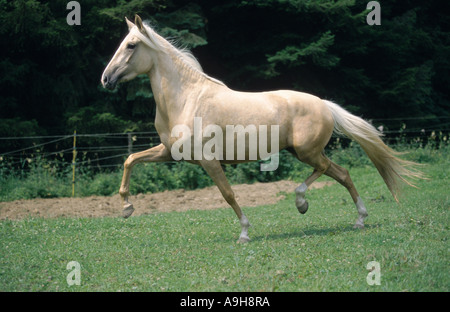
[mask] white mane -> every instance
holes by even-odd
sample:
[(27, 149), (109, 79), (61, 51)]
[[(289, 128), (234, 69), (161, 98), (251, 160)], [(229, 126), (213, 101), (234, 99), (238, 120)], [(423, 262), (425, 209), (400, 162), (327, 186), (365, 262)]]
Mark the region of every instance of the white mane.
[(149, 26), (144, 24), (147, 35), (146, 37), (135, 25), (130, 31), (130, 35), (131, 34), (137, 37), (144, 43), (151, 48), (157, 51), (166, 51), (168, 47), (163, 47), (168, 44), (172, 50), (183, 60), (187, 66), (196, 71), (206, 78), (210, 80), (219, 84), (224, 85), (224, 83), (216, 79), (211, 77), (204, 73), (202, 68), (200, 64), (194, 56), (189, 51), (182, 49), (177, 48), (167, 40), (163, 40), (159, 39), (155, 31)]

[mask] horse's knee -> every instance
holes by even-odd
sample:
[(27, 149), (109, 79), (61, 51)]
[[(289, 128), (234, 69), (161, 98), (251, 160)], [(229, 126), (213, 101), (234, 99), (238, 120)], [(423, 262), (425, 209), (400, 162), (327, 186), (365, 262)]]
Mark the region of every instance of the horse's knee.
[(130, 170), (133, 165), (135, 159), (133, 154), (131, 154), (131, 156), (130, 154), (124, 164), (124, 169)]

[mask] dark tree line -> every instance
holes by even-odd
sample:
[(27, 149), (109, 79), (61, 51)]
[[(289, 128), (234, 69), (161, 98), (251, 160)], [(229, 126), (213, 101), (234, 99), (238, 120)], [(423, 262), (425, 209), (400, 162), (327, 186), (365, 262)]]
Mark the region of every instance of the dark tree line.
[[(431, 120), (449, 128), (450, 116), (449, 88), (450, 84), (450, 28), (449, 5), (447, 1), (391, 0), (379, 1), (381, 6), (381, 25), (369, 26), (366, 22), (368, 1), (350, 0), (248, 0), (213, 1), (209, 0), (178, 1), (174, 0), (81, 0), (81, 25), (69, 26), (66, 21), (66, 0), (39, 1), (35, 0), (0, 1), (0, 137), (67, 134), (76, 129), (79, 133), (91, 133), (139, 131), (152, 131), (155, 108), (148, 79), (143, 77), (122, 85), (115, 91), (104, 91), (100, 85), (101, 73), (127, 31), (124, 16), (132, 18), (135, 13), (150, 21), (157, 31), (164, 36), (174, 38), (180, 45), (189, 47), (198, 58), (206, 73), (223, 81), (230, 87), (238, 90), (257, 91), (280, 89), (292, 89), (306, 92), (336, 101), (351, 111), (367, 118), (384, 119), (411, 118), (421, 126), (420, 119)], [(20, 148), (23, 141), (2, 141), (0, 152)], [(399, 123), (392, 123), (389, 128), (399, 127)]]

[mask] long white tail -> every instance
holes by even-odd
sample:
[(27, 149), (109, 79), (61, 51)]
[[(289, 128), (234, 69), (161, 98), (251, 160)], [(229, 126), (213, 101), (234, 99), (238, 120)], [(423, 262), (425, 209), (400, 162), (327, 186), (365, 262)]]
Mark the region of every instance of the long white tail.
[(397, 157), (400, 153), (393, 150), (386, 145), (381, 139), (382, 134), (377, 129), (367, 122), (360, 118), (350, 113), (338, 105), (329, 101), (324, 100), (331, 112), (334, 119), (335, 125), (334, 132), (339, 135), (344, 135), (358, 142), (373, 163), (384, 180), (389, 190), (390, 190), (396, 201), (398, 201), (399, 185), (401, 180), (411, 186), (415, 186), (408, 180), (412, 179), (423, 178), (423, 174), (413, 167), (419, 164), (409, 161), (403, 160)]

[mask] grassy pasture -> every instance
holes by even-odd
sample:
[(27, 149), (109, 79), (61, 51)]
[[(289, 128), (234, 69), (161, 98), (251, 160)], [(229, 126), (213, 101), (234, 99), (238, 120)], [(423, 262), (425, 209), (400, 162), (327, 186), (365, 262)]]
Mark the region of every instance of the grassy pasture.
[[(126, 219), (116, 218), (66, 218), (50, 219), (30, 218), (18, 221), (4, 220), (0, 222), (0, 291), (289, 291), (449, 291), (449, 213), (450, 201), (448, 187), (450, 161), (445, 157), (427, 164), (423, 169), (432, 179), (418, 182), (420, 189), (406, 188), (400, 206), (395, 203), (375, 169), (369, 166), (354, 167), (349, 171), (369, 211), (365, 230), (356, 230), (352, 228), (357, 216), (356, 210), (346, 190), (338, 184), (307, 192), (310, 208), (306, 215), (300, 215), (295, 208), (293, 191), (276, 205), (250, 208), (243, 208), (252, 225), (249, 233), (252, 240), (249, 244), (236, 244), (241, 227), (231, 208), (206, 211), (193, 210), (186, 212), (159, 213)], [(368, 285), (366, 278), (369, 272), (366, 266), (372, 260), (380, 263), (381, 285)], [(69, 286), (65, 278), (72, 271), (65, 268), (70, 261), (80, 262), (81, 284)]]

